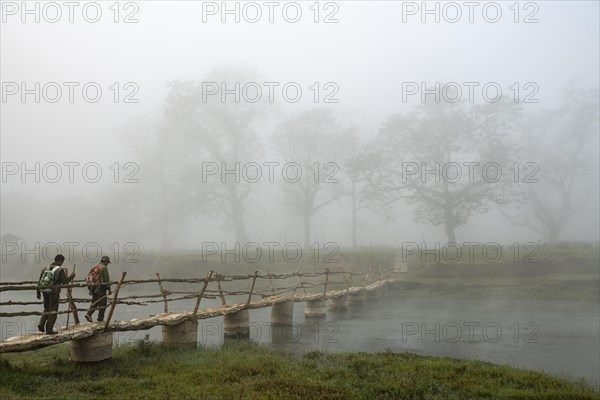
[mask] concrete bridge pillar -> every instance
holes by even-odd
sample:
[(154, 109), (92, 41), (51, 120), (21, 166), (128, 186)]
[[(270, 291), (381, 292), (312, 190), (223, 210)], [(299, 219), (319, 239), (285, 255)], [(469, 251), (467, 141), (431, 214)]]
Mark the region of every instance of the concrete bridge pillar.
[(70, 341), (70, 349), (71, 359), (76, 362), (96, 362), (112, 358), (113, 332), (106, 332), (104, 333), (99, 333), (87, 338), (74, 340)]
[(387, 294), (389, 292), (389, 288), (390, 284), (388, 283), (387, 283), (383, 285), (380, 289), (381, 294)]
[(250, 335), (249, 318), (249, 309), (245, 309), (236, 312), (224, 315), (224, 339), (248, 339)]
[(350, 294), (348, 297), (348, 306), (359, 306), (364, 304), (365, 292), (364, 290), (361, 291), (355, 294)]
[(293, 321), (293, 317), (294, 301), (286, 301), (284, 302), (276, 303), (272, 305), (271, 314), (271, 323), (274, 325), (291, 325)]
[(374, 289), (366, 291), (366, 296), (367, 300), (377, 300), (379, 297), (379, 288), (375, 289)]
[(314, 300), (305, 302), (305, 317), (326, 317), (326, 300), (319, 299), (321, 300)]
[(329, 308), (331, 310), (339, 311), (344, 310), (346, 310), (348, 305), (348, 296), (344, 295), (344, 296), (337, 297), (330, 299)]
[(196, 320), (192, 321), (185, 321), (176, 325), (162, 325), (162, 344), (168, 347), (191, 347), (195, 348), (197, 346), (198, 328), (198, 324)]

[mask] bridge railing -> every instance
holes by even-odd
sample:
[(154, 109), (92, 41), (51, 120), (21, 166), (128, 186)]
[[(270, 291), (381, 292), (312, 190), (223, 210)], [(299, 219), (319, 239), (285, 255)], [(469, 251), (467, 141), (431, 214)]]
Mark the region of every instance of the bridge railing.
[[(286, 297), (293, 301), (297, 296), (323, 293), (324, 298), (329, 290), (349, 289), (351, 287), (364, 287), (372, 283), (388, 279), (393, 270), (380, 267), (375, 268), (371, 267), (367, 272), (358, 272), (327, 269), (321, 272), (296, 272), (284, 274), (265, 273), (259, 274), (257, 270), (253, 274), (241, 275), (227, 275), (211, 272), (204, 278), (161, 278), (157, 272), (156, 279), (137, 279), (125, 280), (125, 273), (120, 281), (110, 282), (114, 284), (120, 284), (111, 301), (112, 310), (117, 304), (142, 307), (162, 302), (164, 313), (169, 312), (169, 304), (180, 301), (196, 299), (196, 313), (202, 299), (219, 299), (222, 306), (238, 302), (249, 304), (252, 299), (276, 296)], [(67, 309), (45, 314), (66, 314), (87, 311), (88, 307), (81, 307), (81, 305), (91, 303), (90, 297), (72, 297), (72, 288), (88, 288), (84, 280), (78, 280), (66, 285), (54, 285), (48, 287), (67, 289), (68, 298), (59, 300), (61, 304), (68, 304)], [(43, 315), (44, 311), (22, 311), (6, 312), (6, 307), (42, 305), (42, 301), (9, 301), (0, 302), (2, 318)], [(33, 292), (39, 289), (36, 281), (23, 281), (21, 282), (0, 282), (0, 292), (23, 291)], [(143, 285), (153, 285), (154, 290), (158, 289), (158, 293), (146, 294), (138, 289)], [(199, 285), (187, 291), (179, 288), (183, 284)], [(121, 297), (117, 297), (120, 290)], [(177, 289), (170, 287), (176, 285)]]

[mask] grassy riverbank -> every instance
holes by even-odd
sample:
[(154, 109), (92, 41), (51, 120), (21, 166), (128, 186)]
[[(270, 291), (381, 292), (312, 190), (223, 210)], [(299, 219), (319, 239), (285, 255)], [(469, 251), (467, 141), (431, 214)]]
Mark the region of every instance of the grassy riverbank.
[(600, 394), (583, 383), (565, 380), (540, 373), (481, 362), (393, 353), (331, 353), (311, 352), (300, 355), (280, 352), (266, 347), (244, 343), (229, 344), (219, 348), (199, 348), (195, 351), (183, 351), (167, 350), (154, 343), (141, 341), (136, 344), (115, 348), (113, 359), (90, 365), (78, 365), (69, 361), (68, 344), (21, 354), (8, 354), (0, 356), (0, 395), (2, 399), (149, 399), (401, 399), (600, 399)]

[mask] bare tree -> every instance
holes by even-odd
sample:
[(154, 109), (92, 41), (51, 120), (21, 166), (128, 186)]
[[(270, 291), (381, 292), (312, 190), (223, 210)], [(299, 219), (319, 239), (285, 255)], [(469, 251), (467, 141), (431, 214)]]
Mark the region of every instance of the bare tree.
[(443, 227), (449, 242), (456, 242), (455, 228), (467, 223), (470, 216), (476, 213), (485, 213), (494, 205), (502, 204), (507, 200), (504, 190), (504, 181), (496, 177), (499, 168), (506, 166), (510, 155), (511, 144), (509, 140), (510, 121), (519, 113), (515, 104), (505, 100), (481, 106), (474, 105), (469, 108), (459, 103), (425, 103), (408, 115), (394, 115), (389, 118), (380, 131), (370, 153), (370, 171), (367, 176), (371, 185), (371, 197), (376, 198), (386, 207), (402, 199), (415, 208), (415, 220)]
[[(261, 153), (260, 139), (255, 129), (258, 122), (269, 110), (262, 101), (251, 102), (236, 96), (240, 94), (243, 86), (256, 81), (256, 72), (242, 67), (229, 66), (216, 68), (201, 82), (173, 82), (167, 101), (167, 113), (174, 120), (178, 121), (177, 127), (178, 133), (186, 138), (187, 151), (193, 154), (194, 162), (188, 166), (196, 177), (189, 184), (204, 187), (200, 192), (209, 194), (213, 210), (225, 217), (225, 227), (233, 227), (238, 242), (245, 243), (249, 241), (244, 216), (247, 200), (255, 185), (241, 178), (239, 172), (245, 164), (256, 159)], [(219, 169), (215, 174), (207, 174), (207, 162)], [(223, 171), (233, 171), (224, 175)]]
[(351, 204), (350, 209), (350, 219), (352, 244), (354, 248), (359, 248), (359, 232), (362, 225), (359, 216), (361, 210), (369, 210), (376, 206), (369, 196), (366, 190), (368, 183), (366, 176), (368, 169), (369, 162), (365, 153), (365, 144), (360, 139), (355, 129), (346, 129), (339, 138), (336, 148), (339, 149), (340, 183), (333, 188), (339, 193), (341, 198), (348, 198)]
[(598, 143), (599, 93), (597, 89), (582, 90), (575, 83), (571, 82), (564, 90), (564, 104), (555, 110), (546, 110), (532, 115), (524, 124), (524, 145), (523, 152), (527, 159), (539, 169), (539, 179), (526, 185), (521, 192), (523, 199), (517, 206), (518, 211), (509, 217), (515, 225), (529, 228), (541, 234), (547, 243), (557, 243), (560, 239), (560, 233), (571, 218), (586, 205), (592, 193), (597, 190), (598, 164), (593, 164), (591, 160), (597, 160)]
[[(158, 235), (162, 250), (171, 250), (175, 238), (190, 215), (198, 211), (199, 196), (194, 187), (189, 185), (189, 173), (182, 149), (184, 145), (174, 134), (172, 124), (167, 118), (159, 121), (137, 121), (124, 128), (127, 139), (137, 155), (137, 162), (124, 164), (123, 179), (126, 190), (120, 193), (113, 193), (112, 197), (120, 202), (123, 216), (128, 219), (128, 223), (139, 227), (139, 231)], [(195, 208), (190, 199), (195, 199)]]
[(335, 161), (337, 150), (334, 145), (338, 139), (341, 132), (334, 111), (328, 108), (319, 108), (302, 112), (288, 118), (278, 126), (274, 135), (275, 145), (287, 165), (296, 167), (287, 169), (283, 189), (285, 194), (286, 202), (295, 213), (303, 218), (304, 228), (304, 247), (310, 247), (311, 218), (326, 206), (340, 197), (340, 193), (334, 190), (332, 186), (338, 183), (337, 173), (340, 167)]

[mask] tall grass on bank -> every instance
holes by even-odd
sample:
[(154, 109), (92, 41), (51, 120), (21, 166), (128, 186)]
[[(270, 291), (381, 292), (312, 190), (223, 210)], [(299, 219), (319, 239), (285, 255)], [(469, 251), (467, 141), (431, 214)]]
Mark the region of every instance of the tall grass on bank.
[(407, 353), (324, 353), (316, 351), (300, 354), (283, 353), (260, 345), (245, 343), (231, 343), (218, 348), (199, 348), (195, 350), (168, 350), (156, 343), (143, 340), (136, 344), (117, 347), (112, 360), (91, 364), (77, 364), (69, 361), (68, 344), (26, 353), (1, 355), (0, 360), (0, 398), (5, 399), (249, 399), (544, 399), (600, 399), (600, 395), (582, 381), (571, 381), (536, 372), (491, 364), (484, 362), (420, 356)]

